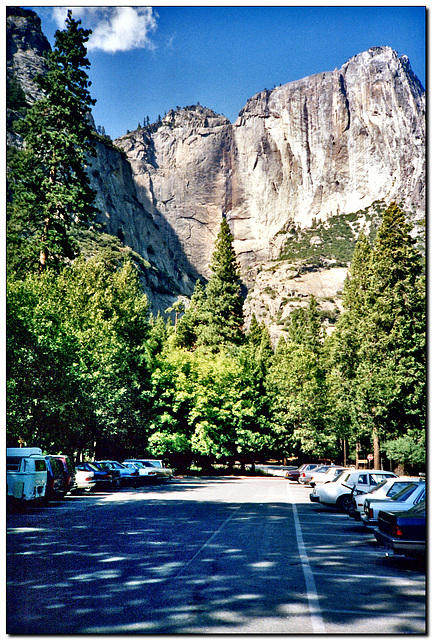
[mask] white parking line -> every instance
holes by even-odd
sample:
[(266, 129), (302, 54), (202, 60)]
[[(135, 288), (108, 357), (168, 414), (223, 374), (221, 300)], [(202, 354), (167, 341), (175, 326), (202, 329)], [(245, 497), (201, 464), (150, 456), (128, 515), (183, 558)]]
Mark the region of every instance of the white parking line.
[(178, 578), (189, 565), (196, 559), (203, 549), (207, 547), (211, 542), (236, 514), (237, 515), (238, 510), (244, 505), (240, 504), (239, 506), (235, 508), (228, 518), (224, 520), (217, 530), (213, 532), (207, 540), (187, 563), (173, 576), (169, 579), (172, 580)]
[(312, 625), (313, 632), (322, 634), (326, 633), (325, 625), (322, 617), (322, 613), (319, 604), (319, 600), (313, 575), (310, 565), (303, 539), (300, 523), (298, 516), (296, 505), (293, 501), (289, 485), (287, 485), (287, 490), (293, 509), (293, 513), (298, 549), (306, 584), (308, 602)]

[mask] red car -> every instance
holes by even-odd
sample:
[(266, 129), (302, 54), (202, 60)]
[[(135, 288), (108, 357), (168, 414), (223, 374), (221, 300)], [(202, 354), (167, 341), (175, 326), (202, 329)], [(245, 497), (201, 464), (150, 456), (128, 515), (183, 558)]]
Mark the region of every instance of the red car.
[(299, 467), (299, 468), (291, 470), (288, 470), (285, 475), (285, 478), (294, 481), (299, 481), (299, 478), (302, 472), (310, 471), (315, 468), (319, 466), (318, 464), (304, 464)]
[(65, 495), (70, 492), (74, 488), (75, 480), (75, 467), (73, 462), (68, 456), (64, 455), (55, 455), (49, 457), (59, 460), (62, 468), (63, 474), (64, 487)]

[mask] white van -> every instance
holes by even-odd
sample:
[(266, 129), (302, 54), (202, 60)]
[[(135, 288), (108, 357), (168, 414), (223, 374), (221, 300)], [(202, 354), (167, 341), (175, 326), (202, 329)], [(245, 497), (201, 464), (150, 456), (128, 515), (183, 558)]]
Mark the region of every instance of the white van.
[(45, 497), (47, 480), (47, 470), (46, 461), (41, 449), (36, 447), (29, 447), (25, 448), (7, 448), (7, 497), (8, 501), (16, 504), (43, 501)]

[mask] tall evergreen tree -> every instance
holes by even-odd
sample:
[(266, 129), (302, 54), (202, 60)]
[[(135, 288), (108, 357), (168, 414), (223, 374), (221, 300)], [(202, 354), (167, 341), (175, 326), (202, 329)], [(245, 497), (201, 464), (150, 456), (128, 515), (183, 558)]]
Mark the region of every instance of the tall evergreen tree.
[(8, 227), (9, 250), (8, 263), (11, 268), (20, 271), (43, 271), (47, 265), (57, 267), (65, 260), (76, 256), (77, 248), (70, 236), (69, 231), (72, 226), (89, 220), (95, 212), (94, 193), (91, 189), (86, 171), (86, 164), (89, 154), (94, 154), (92, 129), (88, 118), (90, 107), (96, 103), (90, 96), (88, 88), (90, 84), (85, 69), (89, 67), (85, 46), (91, 31), (79, 28), (80, 22), (73, 19), (69, 10), (65, 30), (55, 32), (55, 48), (48, 53), (49, 72), (35, 79), (45, 94), (27, 112), (25, 119), (18, 124), (25, 143), (23, 150), (16, 154), (11, 164), (10, 183), (12, 202)]
[(372, 249), (368, 239), (362, 231), (358, 239), (344, 287), (343, 296), (344, 311), (336, 324), (335, 330), (326, 341), (324, 346), (325, 352), (324, 362), (326, 369), (329, 399), (329, 420), (334, 431), (353, 450), (357, 450), (361, 443), (370, 441), (370, 429), (356, 418), (355, 404), (356, 390), (355, 380), (359, 363), (359, 351), (362, 340), (362, 327), (366, 306), (366, 297), (370, 287), (371, 271), (371, 257)]
[(384, 213), (371, 257), (371, 277), (364, 310), (364, 319), (359, 352), (359, 365), (356, 378), (357, 400), (357, 413), (367, 416), (372, 427), (375, 440), (375, 464), (379, 455), (378, 440), (390, 440), (406, 434), (408, 429), (416, 429), (421, 437), (425, 422), (426, 398), (425, 290), (420, 254), (411, 235), (412, 225), (406, 221), (404, 212), (393, 202)]
[(251, 317), (251, 321), (248, 336), (248, 342), (255, 347), (259, 347), (261, 343), (262, 337), (262, 331), (260, 325), (257, 320), (254, 312)]
[(398, 206), (393, 203), (386, 210), (372, 251), (364, 235), (360, 236), (344, 291), (344, 312), (337, 324), (331, 342), (328, 376), (332, 395), (331, 404), (337, 414), (336, 423), (350, 425), (357, 439), (366, 438), (373, 443), (375, 465), (380, 465), (380, 441), (388, 442), (411, 433), (418, 443), (422, 438), (425, 418), (425, 292), (420, 253), (414, 247), (415, 242), (410, 234), (411, 226)]
[(198, 343), (212, 347), (223, 344), (240, 344), (243, 339), (243, 300), (241, 294), (240, 272), (233, 246), (233, 238), (227, 222), (223, 217), (216, 242), (210, 267), (212, 274), (205, 291), (206, 295), (205, 310), (202, 324), (199, 331)]

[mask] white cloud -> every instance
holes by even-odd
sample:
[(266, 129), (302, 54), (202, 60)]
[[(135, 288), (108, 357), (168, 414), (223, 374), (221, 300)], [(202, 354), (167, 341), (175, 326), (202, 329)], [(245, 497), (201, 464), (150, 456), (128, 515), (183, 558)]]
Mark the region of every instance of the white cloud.
[(145, 48), (153, 50), (155, 46), (149, 35), (157, 28), (157, 15), (151, 7), (133, 7), (129, 6), (105, 7), (90, 7), (82, 6), (80, 7), (53, 7), (53, 16), (60, 28), (64, 28), (64, 22), (66, 18), (68, 9), (72, 9), (72, 14), (75, 19), (81, 19), (83, 28), (91, 29), (92, 33), (87, 44), (87, 50), (92, 51), (98, 50), (110, 53), (135, 49)]

